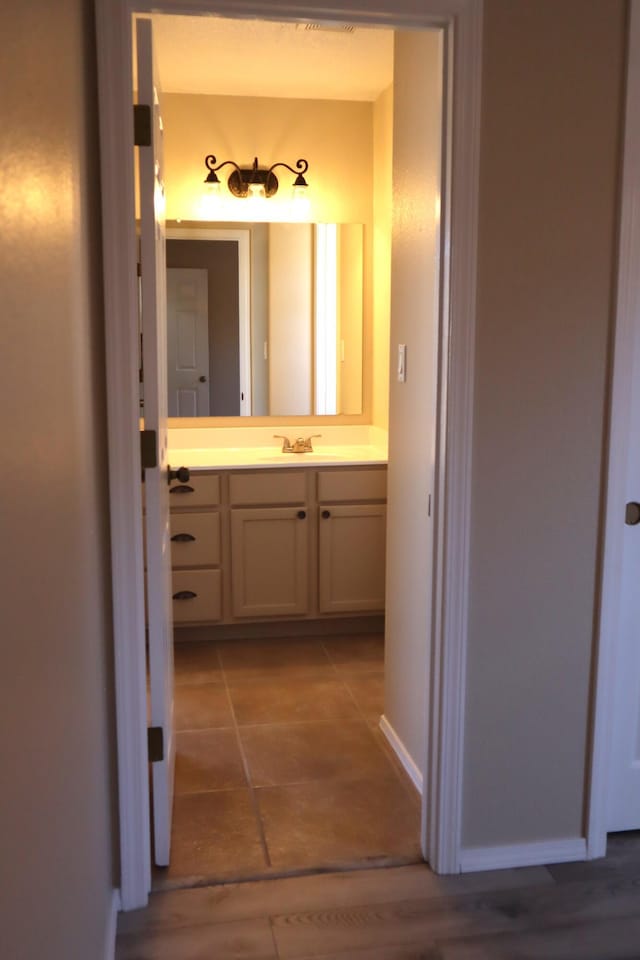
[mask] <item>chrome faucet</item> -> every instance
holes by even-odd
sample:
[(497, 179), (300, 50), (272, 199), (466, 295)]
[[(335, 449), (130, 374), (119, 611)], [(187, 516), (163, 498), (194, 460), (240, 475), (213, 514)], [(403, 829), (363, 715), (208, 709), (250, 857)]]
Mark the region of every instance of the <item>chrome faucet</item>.
[(298, 437), (291, 443), (288, 437), (281, 435), (274, 435), (274, 438), (281, 439), (283, 440), (282, 451), (284, 453), (292, 453), (301, 454), (309, 452), (313, 452), (312, 439), (321, 437), (323, 435), (317, 434), (319, 435), (312, 435), (305, 439), (304, 437)]

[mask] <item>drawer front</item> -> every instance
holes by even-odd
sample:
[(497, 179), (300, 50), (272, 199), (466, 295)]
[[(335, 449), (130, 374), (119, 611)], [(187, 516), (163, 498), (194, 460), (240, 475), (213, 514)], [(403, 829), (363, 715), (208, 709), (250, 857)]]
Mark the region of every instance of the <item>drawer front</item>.
[(380, 469), (318, 471), (318, 500), (322, 503), (376, 501), (386, 501), (387, 473), (386, 469)]
[(178, 508), (216, 505), (220, 504), (220, 477), (216, 475), (192, 475), (189, 481), (185, 484), (175, 481), (171, 483), (169, 493), (170, 509)]
[(259, 473), (245, 473), (232, 474), (230, 478), (230, 500), (233, 505), (253, 505), (302, 504), (306, 502), (306, 473), (299, 471), (288, 470), (284, 471), (263, 470)]
[[(190, 570), (172, 572), (173, 618), (175, 624), (216, 621), (221, 619), (222, 613), (221, 588), (221, 570)], [(175, 598), (179, 593), (196, 595), (191, 597)]]
[(194, 512), (172, 513), (170, 518), (171, 538), (171, 555), (173, 567), (219, 565), (221, 556), (220, 537), (220, 515), (216, 512), (200, 513)]

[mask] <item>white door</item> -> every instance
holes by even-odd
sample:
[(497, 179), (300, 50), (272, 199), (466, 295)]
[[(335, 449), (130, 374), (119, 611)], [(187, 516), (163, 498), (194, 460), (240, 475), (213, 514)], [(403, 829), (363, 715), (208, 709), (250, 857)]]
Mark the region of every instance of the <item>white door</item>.
[(618, 571), (619, 601), (615, 643), (616, 658), (613, 697), (613, 713), (608, 796), (607, 831), (635, 830), (640, 828), (640, 625), (638, 602), (640, 594), (640, 505), (640, 436), (640, 323), (636, 318), (633, 348), (626, 361), (627, 369), (621, 375), (629, 378), (629, 392), (628, 425), (625, 424), (626, 441), (626, 470), (624, 499), (619, 502), (619, 520), (622, 538), (621, 564)]
[(208, 290), (208, 274), (206, 269), (186, 268), (167, 268), (167, 345), (168, 367), (168, 416), (183, 417), (209, 416), (210, 412), (209, 367)]
[(166, 277), (164, 219), (164, 191), (162, 179), (162, 125), (157, 85), (154, 81), (151, 20), (138, 20), (136, 26), (138, 82), (138, 103), (151, 105), (152, 146), (138, 147), (140, 195), (141, 265), (141, 287), (144, 385), (144, 431), (155, 431), (157, 436), (157, 467), (145, 470), (145, 525), (147, 568), (146, 576), (147, 598), (151, 726), (162, 731), (163, 758), (152, 763), (152, 796), (155, 863), (162, 866), (169, 864), (175, 754), (175, 739), (173, 733), (173, 658), (168, 481), (167, 443)]

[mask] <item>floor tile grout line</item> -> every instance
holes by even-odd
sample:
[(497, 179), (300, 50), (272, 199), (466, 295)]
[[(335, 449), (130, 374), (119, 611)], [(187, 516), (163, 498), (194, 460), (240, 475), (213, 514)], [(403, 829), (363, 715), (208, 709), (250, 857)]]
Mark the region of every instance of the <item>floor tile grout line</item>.
[(338, 671), (336, 665), (327, 649), (322, 636), (318, 637), (320, 646), (328, 660), (333, 670), (335, 676), (338, 678)]
[[(371, 733), (372, 738), (378, 749), (384, 756), (395, 777), (404, 789), (407, 790), (412, 798), (416, 788), (410, 782), (404, 770), (402, 770), (397, 759), (391, 756), (384, 744), (379, 743), (380, 730), (379, 727), (380, 716), (376, 723), (376, 730), (379, 736), (376, 736), (371, 729), (369, 721), (353, 692), (346, 678), (343, 683), (354, 703), (357, 711)], [(381, 670), (384, 680), (384, 661)]]
[(235, 735), (241, 760), (249, 791), (250, 801), (256, 824), (266, 867), (270, 868), (272, 865), (257, 797), (254, 788), (250, 769), (240, 734), (240, 730), (223, 661), (220, 652), (219, 646), (216, 646), (217, 657), (223, 677), (226, 694), (231, 712)]
[(274, 917), (270, 915), (267, 915), (267, 920), (269, 924), (270, 931), (275, 953), (275, 960), (280, 960), (281, 955), (278, 946), (274, 925)]
[(233, 729), (233, 723), (229, 723), (219, 726), (196, 727), (180, 728), (176, 728), (175, 731), (176, 736), (184, 734), (191, 734), (204, 733), (228, 731)]
[(250, 728), (262, 728), (268, 726), (294, 726), (298, 727), (313, 725), (346, 725), (351, 724), (355, 726), (360, 726), (364, 724), (368, 729), (370, 725), (366, 718), (351, 715), (347, 717), (342, 717), (338, 716), (326, 719), (298, 720), (281, 720), (256, 722), (237, 724), (243, 730)]

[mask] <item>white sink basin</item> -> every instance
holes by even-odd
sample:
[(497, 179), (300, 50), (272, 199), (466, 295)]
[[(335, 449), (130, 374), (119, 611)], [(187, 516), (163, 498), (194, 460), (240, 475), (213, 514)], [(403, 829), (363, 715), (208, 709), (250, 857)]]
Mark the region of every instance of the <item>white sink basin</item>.
[(267, 462), (274, 463), (278, 462), (287, 463), (299, 463), (303, 465), (306, 462), (318, 462), (341, 461), (347, 458), (342, 456), (317, 453), (291, 454), (286, 453), (282, 453), (278, 455), (261, 457), (256, 458), (260, 462)]

